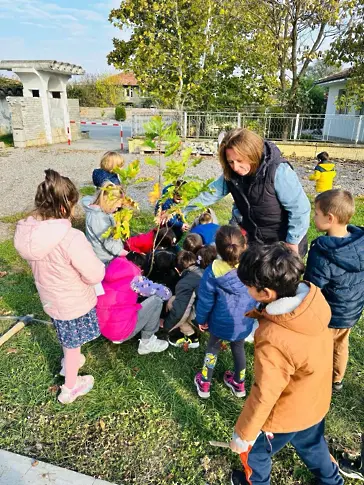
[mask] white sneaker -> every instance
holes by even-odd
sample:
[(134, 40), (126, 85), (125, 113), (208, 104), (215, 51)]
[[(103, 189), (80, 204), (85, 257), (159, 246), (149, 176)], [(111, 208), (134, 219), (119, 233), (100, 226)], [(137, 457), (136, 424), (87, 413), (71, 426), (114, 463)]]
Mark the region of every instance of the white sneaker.
[[(61, 369), (58, 375), (65, 376), (64, 359), (64, 357), (61, 361)], [(83, 367), (84, 363), (85, 365), (86, 358), (81, 352), (80, 357), (80, 364), (79, 368)]]
[(154, 352), (161, 352), (167, 349), (169, 345), (167, 341), (158, 339), (154, 334), (150, 339), (146, 340), (141, 339), (139, 344), (138, 351), (139, 354), (142, 355), (148, 354)]
[(94, 382), (94, 377), (91, 375), (84, 376), (78, 376), (75, 386), (71, 390), (64, 385), (61, 386), (61, 392), (58, 396), (58, 399), (61, 403), (66, 404), (72, 403), (75, 399), (88, 393), (93, 388)]

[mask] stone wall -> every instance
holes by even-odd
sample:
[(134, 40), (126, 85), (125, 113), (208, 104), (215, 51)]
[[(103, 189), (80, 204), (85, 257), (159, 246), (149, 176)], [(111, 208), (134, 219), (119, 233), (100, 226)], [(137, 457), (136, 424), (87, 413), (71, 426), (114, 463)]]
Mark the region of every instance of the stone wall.
[(7, 102), (5, 98), (0, 98), (0, 136), (3, 135), (11, 133), (11, 116), (9, 107)]
[[(80, 107), (80, 115), (82, 120), (90, 120), (90, 121), (106, 119), (114, 119), (115, 117), (115, 108), (111, 107), (104, 108), (96, 107)], [(69, 102), (74, 100), (69, 99)]]
[[(80, 115), (82, 120), (94, 121), (101, 120), (115, 119), (115, 108), (85, 107), (80, 107)], [(126, 120), (131, 121), (133, 114), (146, 115), (152, 116), (157, 114), (168, 115), (173, 115), (178, 112), (175, 110), (163, 109), (141, 108), (126, 108)]]
[(7, 99), (11, 110), (14, 145), (16, 147), (25, 147), (43, 145), (47, 144), (41, 99), (41, 98), (7, 97)]
[(72, 140), (75, 141), (81, 138), (81, 130), (79, 122), (80, 120), (80, 111), (79, 100), (77, 99), (68, 99), (68, 105), (69, 117), (70, 121), (75, 121), (77, 122), (71, 124), (70, 123)]

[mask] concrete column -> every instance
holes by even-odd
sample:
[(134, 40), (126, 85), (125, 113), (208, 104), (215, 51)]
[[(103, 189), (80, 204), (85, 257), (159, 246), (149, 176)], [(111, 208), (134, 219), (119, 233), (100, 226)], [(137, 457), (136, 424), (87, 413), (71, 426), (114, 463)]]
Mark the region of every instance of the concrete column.
[(50, 118), (49, 98), (48, 87), (49, 73), (45, 71), (39, 71), (33, 67), (32, 69), (26, 68), (14, 68), (13, 70), (19, 77), (23, 85), (23, 93), (24, 97), (33, 97), (32, 91), (38, 89), (42, 105), (44, 121), (45, 135), (48, 144), (52, 144), (52, 134)]

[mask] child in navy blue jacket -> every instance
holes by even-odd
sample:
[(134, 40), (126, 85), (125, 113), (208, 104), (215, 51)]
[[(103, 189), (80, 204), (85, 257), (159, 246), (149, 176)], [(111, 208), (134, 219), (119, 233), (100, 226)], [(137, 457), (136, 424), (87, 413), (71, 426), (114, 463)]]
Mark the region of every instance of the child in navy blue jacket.
[(323, 192), (315, 197), (315, 214), (314, 219), (316, 227), (319, 231), (326, 232), (326, 235), (319, 237), (312, 242), (308, 256), (305, 279), (313, 283), (320, 288), (331, 308), (332, 316), (329, 326), (332, 330), (334, 341), (333, 389), (339, 392), (342, 388), (342, 382), (347, 366), (349, 350), (349, 335), (351, 328), (358, 322), (364, 307), (364, 228), (351, 225), (348, 225), (355, 210), (355, 204), (353, 196), (347, 190), (336, 189)]
[[(179, 204), (182, 199), (179, 190), (184, 184), (185, 182), (178, 180), (174, 186), (171, 184), (165, 187), (162, 192), (162, 200), (157, 201), (155, 208), (155, 214), (157, 214), (160, 207), (161, 207), (162, 212), (166, 211), (170, 209), (174, 206)], [(172, 228), (176, 236), (178, 242), (182, 237), (184, 232), (189, 229), (189, 225), (183, 221), (182, 216), (177, 212), (172, 216), (167, 222), (168, 227)], [(162, 202), (163, 196), (172, 191), (172, 196), (168, 198)], [(172, 187), (174, 187), (173, 192)]]
[(223, 226), (216, 232), (216, 249), (221, 258), (214, 261), (205, 271), (200, 284), (198, 302), (197, 300), (195, 322), (199, 325), (201, 330), (209, 329), (210, 335), (202, 371), (195, 375), (195, 383), (198, 395), (202, 398), (208, 398), (210, 394), (210, 386), (213, 373), (217, 360), (217, 356), (223, 340), (229, 341), (234, 361), (234, 372), (226, 371), (224, 375), (224, 382), (238, 398), (246, 395), (244, 383), (245, 377), (246, 360), (244, 346), (244, 340), (252, 330), (254, 319), (245, 317), (245, 313), (253, 309), (256, 303), (254, 299), (249, 296), (247, 288), (240, 280), (237, 275), (237, 269), (241, 255), (246, 247), (246, 241), (239, 228), (232, 226)]
[(107, 151), (103, 156), (100, 162), (100, 168), (93, 171), (92, 177), (93, 183), (96, 187), (101, 188), (105, 181), (109, 181), (116, 185), (120, 185), (120, 181), (118, 175), (112, 171), (116, 168), (122, 168), (124, 164), (124, 159), (119, 153), (112, 151)]

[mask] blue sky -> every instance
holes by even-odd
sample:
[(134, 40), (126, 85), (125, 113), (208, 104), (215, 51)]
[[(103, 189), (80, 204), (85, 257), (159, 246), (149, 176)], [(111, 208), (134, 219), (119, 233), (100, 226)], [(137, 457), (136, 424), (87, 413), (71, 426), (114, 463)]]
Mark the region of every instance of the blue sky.
[[(93, 73), (114, 72), (113, 66), (107, 66), (106, 56), (112, 49), (112, 37), (127, 38), (129, 34), (120, 31), (109, 23), (107, 19), (111, 9), (119, 6), (121, 0), (53, 0), (48, 1), (38, 0), (0, 0), (0, 60), (15, 59), (40, 59), (64, 61), (80, 65), (88, 72)], [(3, 70), (0, 74), (6, 74)]]

